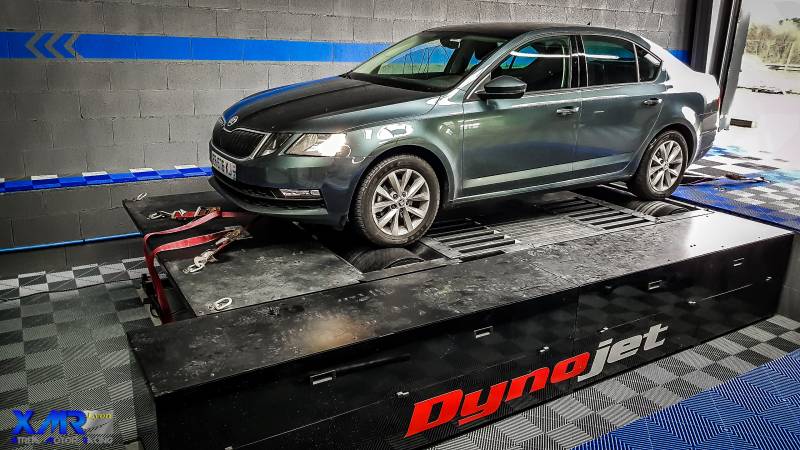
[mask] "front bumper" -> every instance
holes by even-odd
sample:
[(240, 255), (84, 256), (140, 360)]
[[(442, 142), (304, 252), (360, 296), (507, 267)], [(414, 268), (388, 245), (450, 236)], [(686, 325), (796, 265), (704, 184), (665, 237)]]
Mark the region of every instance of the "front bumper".
[[(346, 223), (353, 194), (362, 173), (369, 163), (370, 158), (338, 158), (274, 155), (246, 160), (233, 160), (210, 144), (209, 150), (236, 164), (236, 180), (232, 180), (215, 170), (210, 183), (219, 193), (242, 209), (259, 214), (304, 222), (341, 227)], [(278, 189), (319, 190), (322, 198), (317, 200), (283, 198)]]
[(244, 210), (263, 215), (291, 220), (296, 220), (304, 222), (317, 223), (334, 226), (340, 226), (341, 218), (332, 216), (324, 206), (323, 201), (315, 202), (292, 200), (269, 200), (244, 194), (241, 190), (235, 188), (222, 176), (216, 173), (208, 180), (212, 187), (225, 198)]

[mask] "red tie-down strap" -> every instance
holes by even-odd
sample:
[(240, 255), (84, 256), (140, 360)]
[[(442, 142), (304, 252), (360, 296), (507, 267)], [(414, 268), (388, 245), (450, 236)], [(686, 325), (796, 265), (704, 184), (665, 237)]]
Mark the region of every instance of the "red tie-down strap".
[(221, 212), (221, 207), (207, 207), (199, 206), (193, 211), (188, 211), (181, 209), (170, 212), (166, 211), (157, 211), (149, 215), (148, 218), (152, 220), (163, 218), (169, 218), (177, 220), (193, 219), (217, 212)]
[(154, 287), (161, 314), (162, 322), (167, 323), (173, 321), (171, 309), (166, 298), (161, 280), (155, 269), (155, 256), (161, 252), (194, 247), (216, 241), (221, 242), (205, 259), (207, 260), (234, 240), (227, 236), (233, 233), (232, 229), (227, 229), (204, 235), (192, 237), (160, 245), (151, 251), (148, 246), (148, 242), (151, 237), (178, 233), (192, 229), (218, 218), (248, 218), (252, 214), (237, 212), (226, 212), (216, 209), (202, 215), (198, 218), (188, 223), (171, 229), (154, 232), (145, 235), (143, 239), (144, 254), (148, 271)]

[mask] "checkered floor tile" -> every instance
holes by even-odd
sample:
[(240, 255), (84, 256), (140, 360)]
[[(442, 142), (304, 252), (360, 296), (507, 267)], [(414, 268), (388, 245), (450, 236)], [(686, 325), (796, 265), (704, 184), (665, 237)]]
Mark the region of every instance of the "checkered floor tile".
[[(137, 440), (134, 392), (143, 393), (144, 385), (127, 343), (126, 332), (153, 325), (139, 301), (133, 283), (127, 279), (71, 291), (33, 294), (24, 298), (0, 303), (0, 438), (0, 448), (26, 448), (9, 442), (10, 431), (16, 423), (11, 410), (48, 411), (52, 409), (113, 410), (116, 448), (123, 448), (125, 443)], [(103, 276), (98, 268), (86, 269), (95, 276)], [(85, 278), (77, 275), (72, 281)]]
[[(746, 328), (577, 391), (572, 394), (494, 423), (435, 446), (432, 450), (470, 449), (479, 450), (555, 449), (563, 450), (586, 444), (611, 432), (648, 435), (639, 425), (625, 426), (641, 418), (666, 409), (684, 400), (719, 386), (726, 382), (763, 364), (768, 363), (800, 348), (800, 323), (782, 316), (776, 316)], [(656, 439), (657, 448), (677, 449), (690, 447), (672, 446), (676, 442)], [(686, 439), (693, 439), (696, 444), (706, 436), (700, 431), (691, 437), (692, 429), (683, 430)], [(749, 449), (754, 448), (791, 448), (791, 447), (727, 446), (701, 448)], [(579, 448), (637, 449), (641, 447), (625, 444), (628, 446), (583, 447)], [(796, 369), (800, 374), (800, 365)]]
[(65, 271), (51, 272), (40, 272), (21, 274), (16, 277), (7, 279), (0, 279), (0, 302), (17, 299), (31, 295), (44, 293), (65, 291), (119, 281), (138, 280), (147, 270), (144, 257), (125, 259), (118, 262), (77, 266)]
[(709, 155), (693, 164), (688, 170), (692, 173), (714, 177), (723, 177), (727, 174), (737, 174), (752, 178), (761, 177), (766, 178), (766, 182), (739, 181), (723, 178), (694, 185), (681, 186), (672, 196), (694, 203), (771, 223), (800, 231), (800, 170), (792, 169), (784, 160), (767, 160), (741, 152), (715, 148)]
[(581, 450), (593, 450), (631, 448), (642, 449), (781, 449), (800, 448), (800, 350), (795, 350), (790, 354), (766, 363), (755, 369), (712, 388), (613, 431), (577, 448)]

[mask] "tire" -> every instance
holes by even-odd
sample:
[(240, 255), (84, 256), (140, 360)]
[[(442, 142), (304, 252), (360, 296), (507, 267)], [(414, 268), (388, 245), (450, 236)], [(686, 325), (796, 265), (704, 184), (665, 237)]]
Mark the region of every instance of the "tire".
[[(406, 246), (420, 239), (430, 227), (438, 212), (440, 201), (439, 181), (432, 167), (424, 160), (416, 156), (408, 154), (398, 154), (380, 161), (365, 174), (356, 191), (351, 212), (353, 227), (358, 234), (373, 244), (384, 247)], [(407, 194), (411, 193), (410, 188), (418, 188), (414, 195), (406, 195), (409, 201), (405, 200), (392, 183), (392, 175), (396, 176), (397, 186), (402, 187), (404, 180)], [(396, 194), (396, 198), (386, 198), (386, 194)], [(410, 232), (405, 224), (410, 220)], [(420, 182), (421, 188), (415, 185)], [(427, 201), (421, 199), (427, 196)], [(409, 178), (404, 179), (407, 173)], [(389, 221), (381, 224), (383, 220)]]
[(376, 248), (368, 247), (363, 247), (354, 250), (344, 256), (346, 260), (360, 271), (364, 273), (381, 270), (424, 261), (422, 258), (407, 249), (399, 247)]
[(622, 205), (628, 208), (646, 215), (657, 217), (663, 217), (671, 215), (686, 213), (690, 211), (685, 207), (679, 205), (675, 205), (661, 201), (649, 201), (635, 200)]
[[(639, 198), (645, 200), (662, 200), (668, 198), (679, 186), (688, 165), (688, 146), (682, 134), (676, 131), (665, 131), (654, 138), (644, 153), (639, 166), (635, 174), (627, 183), (628, 188)], [(666, 165), (660, 164), (659, 160), (664, 160), (665, 150), (668, 157), (676, 150), (675, 143), (680, 149), (680, 165), (673, 164), (677, 159), (668, 164), (669, 170), (665, 170)], [(661, 177), (657, 176), (659, 172), (663, 173)]]

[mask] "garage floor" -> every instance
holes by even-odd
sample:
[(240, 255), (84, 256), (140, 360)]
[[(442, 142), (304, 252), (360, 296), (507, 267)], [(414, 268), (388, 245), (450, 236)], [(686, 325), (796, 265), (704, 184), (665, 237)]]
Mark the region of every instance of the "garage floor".
[(636, 421), (578, 448), (582, 450), (620, 448), (658, 449), (663, 448), (684, 448), (690, 445), (694, 448), (744, 449), (763, 448), (773, 449), (800, 448), (800, 351), (794, 351), (788, 355), (760, 366), (754, 370), (654, 414), (647, 418)]
[[(710, 177), (720, 177), (719, 179), (692, 185), (680, 186), (673, 197), (710, 208), (719, 210), (795, 230), (800, 231), (800, 170), (795, 170), (793, 162), (764, 153), (756, 153), (749, 150), (736, 147), (715, 147), (703, 158), (689, 168), (692, 173)], [(735, 180), (724, 178), (726, 174), (740, 175), (750, 180)], [(763, 177), (764, 181), (755, 182), (751, 180)]]
[[(57, 292), (43, 292), (0, 303), (0, 432), (7, 433), (15, 424), (11, 409), (114, 409), (116, 449), (136, 441), (136, 422), (149, 419), (135, 416), (135, 401), (144, 393), (144, 385), (129, 350), (124, 332), (152, 325), (138, 302), (134, 282), (125, 280)], [(800, 324), (780, 315), (747, 328), (581, 390), (572, 394), (471, 432), (434, 447), (438, 449), (565, 449), (584, 444), (607, 433), (710, 389), (800, 348)], [(107, 270), (96, 267), (73, 270), (79, 280), (84, 273), (97, 282)], [(685, 430), (665, 430), (673, 435), (677, 442), (695, 442), (688, 438)], [(135, 278), (138, 270), (131, 261), (126, 261), (131, 270), (125, 275)], [(25, 448), (5, 440), (0, 442), (0, 448)], [(38, 274), (39, 279), (54, 279), (46, 274)]]
[(140, 303), (132, 281), (119, 281), (73, 290), (36, 294), (0, 303), (0, 428), (4, 437), (0, 444), (0, 448), (25, 448), (6, 439), (16, 422), (11, 410), (16, 409), (23, 410), (48, 411), (52, 409), (113, 410), (116, 448), (125, 448), (123, 444), (137, 440), (134, 392), (141, 394), (145, 388), (132, 359), (125, 333), (131, 330), (152, 325)]
[[(800, 110), (800, 95), (780, 95), (752, 92), (748, 89), (738, 88), (731, 113), (734, 118), (756, 121), (756, 128), (733, 127), (719, 133), (715, 140), (715, 146), (706, 157), (688, 169), (704, 175), (721, 176), (730, 173), (751, 177), (764, 177), (768, 182), (757, 183), (722, 180), (692, 186), (683, 186), (675, 193), (676, 197), (713, 208), (756, 219), (800, 231), (800, 153), (797, 148), (800, 131), (796, 125), (796, 112)], [(772, 71), (767, 71), (770, 76), (785, 76)], [(800, 77), (793, 76), (795, 87)]]

